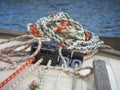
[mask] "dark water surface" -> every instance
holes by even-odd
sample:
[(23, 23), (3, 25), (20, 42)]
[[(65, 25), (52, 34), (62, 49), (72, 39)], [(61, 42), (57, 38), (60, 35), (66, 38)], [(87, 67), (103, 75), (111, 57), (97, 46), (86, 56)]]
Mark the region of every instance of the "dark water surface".
[(3, 28), (11, 30), (17, 30), (26, 31), (26, 24), (30, 22), (32, 23), (36, 22), (39, 18), (46, 16), (47, 16), (51, 13), (57, 13), (63, 11), (68, 13), (74, 19), (81, 23), (84, 27), (93, 32), (101, 36), (120, 37), (120, 0), (0, 0), (0, 28)]

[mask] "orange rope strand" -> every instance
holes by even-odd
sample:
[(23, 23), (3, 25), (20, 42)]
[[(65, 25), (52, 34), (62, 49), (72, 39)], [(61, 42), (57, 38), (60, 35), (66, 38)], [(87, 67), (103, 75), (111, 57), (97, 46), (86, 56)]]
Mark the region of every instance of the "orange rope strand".
[(13, 73), (2, 82), (0, 84), (0, 88), (4, 86), (6, 84), (18, 74), (26, 67), (32, 63), (35, 59), (35, 57), (33, 57), (30, 59), (23, 65), (19, 68)]

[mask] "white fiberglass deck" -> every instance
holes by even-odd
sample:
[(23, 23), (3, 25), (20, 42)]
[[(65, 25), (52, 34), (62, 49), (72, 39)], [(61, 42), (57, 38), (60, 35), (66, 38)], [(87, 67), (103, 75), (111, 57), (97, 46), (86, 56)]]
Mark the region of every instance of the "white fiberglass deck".
[[(97, 53), (97, 54), (93, 56), (93, 57), (86, 61), (84, 61), (83, 66), (92, 66), (93, 60), (104, 60), (106, 63), (107, 68), (109, 76), (111, 86), (112, 90), (120, 90), (120, 69), (119, 71), (120, 67), (120, 56), (116, 57), (116, 56), (109, 55), (104, 53)], [(45, 77), (46, 77), (43, 86), (42, 90), (73, 90), (72, 88), (73, 81), (73, 77), (72, 75), (68, 75), (60, 71), (54, 70), (49, 69), (48, 72)], [(75, 88), (74, 90), (96, 90), (95, 87), (94, 79), (94, 75), (92, 74), (91, 76), (83, 80), (77, 77), (76, 82)], [(30, 90), (28, 86), (28, 84), (29, 84), (34, 80), (38, 80), (37, 76), (38, 74), (38, 70), (40, 67), (40, 66), (38, 67), (23, 80), (19, 83), (17, 85), (14, 89), (15, 90)], [(25, 73), (27, 69), (28, 69), (33, 65), (31, 65), (25, 69), (18, 75), (13, 79), (8, 82), (4, 87), (0, 88), (0, 90), (9, 90), (9, 88), (7, 87), (11, 86), (11, 84), (17, 80), (21, 75)], [(1, 71), (0, 74), (0, 82), (1, 82), (16, 70), (11, 70), (7, 71), (7, 70), (5, 71)], [(0, 46), (0, 48), (7, 47), (5, 46), (12, 45), (12, 43), (11, 43), (8, 44)], [(4, 65), (8, 65), (5, 63), (0, 61), (0, 66)], [(14, 44), (20, 42), (16, 41), (18, 42), (14, 42)], [(1, 42), (4, 39), (0, 39)]]

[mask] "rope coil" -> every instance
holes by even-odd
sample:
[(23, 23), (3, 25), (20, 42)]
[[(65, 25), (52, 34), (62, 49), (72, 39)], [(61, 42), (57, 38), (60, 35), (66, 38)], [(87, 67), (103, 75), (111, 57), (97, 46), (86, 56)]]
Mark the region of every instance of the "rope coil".
[[(0, 88), (3, 86), (20, 72), (26, 67), (31, 64), (34, 60), (32, 59), (31, 61), (31, 58), (35, 58), (36, 54), (37, 55), (41, 48), (41, 41), (47, 41), (51, 40), (50, 39), (55, 41), (60, 45), (62, 44), (62, 48), (64, 46), (65, 48), (77, 50), (85, 55), (89, 55), (93, 54), (98, 51), (98, 48), (111, 48), (107, 45), (104, 45), (104, 42), (100, 40), (98, 36), (97, 36), (93, 33), (83, 28), (83, 26), (79, 24), (79, 23), (75, 21), (66, 13), (61, 12), (57, 14), (52, 14), (47, 17), (44, 17), (40, 19), (34, 24), (29, 23), (27, 26), (27, 28), (31, 35), (27, 35), (19, 36), (15, 38), (9, 39), (5, 41), (0, 42), (0, 44), (2, 44), (14, 41), (17, 40), (26, 39), (29, 41), (25, 41), (19, 44), (14, 45), (0, 49), (0, 59), (1, 61), (9, 63), (11, 65), (1, 67), (0, 65), (0, 69), (2, 71), (8, 69), (12, 69), (17, 68), (18, 65), (22, 62), (27, 62), (24, 64), (11, 75), (2, 82), (0, 84)], [(92, 67), (90, 67), (80, 68), (76, 70), (72, 69), (69, 69), (66, 64), (66, 62), (64, 58), (61, 53), (61, 46), (59, 49), (59, 55), (63, 61), (64, 65), (64, 68), (49, 66), (43, 66), (45, 69), (48, 68), (62, 71), (68, 74), (78, 75), (79, 77), (83, 79), (91, 75), (93, 71)], [(14, 87), (22, 80), (43, 61), (41, 60), (40, 60), (28, 70), (25, 74), (21, 76), (19, 80), (16, 81), (8, 88), (13, 90)], [(38, 47), (36, 51), (31, 55), (29, 55), (29, 51), (26, 50), (32, 45), (30, 44), (34, 42), (38, 42)], [(91, 72), (85, 75), (81, 75), (80, 72), (82, 70), (86, 70), (84, 69), (89, 69), (90, 71)], [(21, 47), (23, 47), (22, 49), (16, 50)], [(16, 59), (16, 57), (18, 57), (21, 59)], [(51, 38), (49, 39), (47, 38)]]
[[(65, 47), (69, 49), (74, 49), (84, 54), (91, 53), (92, 53), (92, 51), (95, 47), (99, 46), (104, 45), (104, 42), (100, 40), (98, 36), (97, 37), (94, 33), (87, 31), (89, 30), (84, 29), (82, 25), (81, 25), (77, 22), (75, 21), (71, 18), (70, 17), (67, 13), (61, 12), (55, 15), (51, 14), (50, 16), (46, 17), (44, 17), (40, 19), (34, 24), (33, 25), (30, 23), (27, 25), (28, 31), (32, 34), (37, 36), (38, 35), (37, 32), (39, 32), (41, 36), (47, 36), (51, 39), (55, 41), (59, 44), (61, 44)], [(32, 33), (32, 32), (36, 32), (37, 33)], [(106, 46), (107, 45), (103, 46), (106, 47)], [(35, 28), (33, 27), (36, 26)]]

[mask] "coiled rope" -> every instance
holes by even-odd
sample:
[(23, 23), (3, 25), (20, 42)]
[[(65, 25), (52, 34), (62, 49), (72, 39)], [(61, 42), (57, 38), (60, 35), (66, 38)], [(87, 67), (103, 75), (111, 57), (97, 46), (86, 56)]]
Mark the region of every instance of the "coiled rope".
[[(8, 66), (0, 66), (0, 71), (11, 69), (16, 69), (22, 62), (26, 62), (11, 75), (2, 82), (0, 84), (0, 88), (3, 86), (14, 77), (19, 73), (26, 67), (32, 63), (35, 59), (35, 57), (38, 53), (40, 51), (41, 45), (41, 41), (49, 41), (48, 37), (49, 38), (55, 41), (59, 44), (61, 45), (61, 44), (66, 48), (74, 50), (74, 49), (86, 55), (90, 54), (94, 54), (95, 51), (98, 50), (99, 46), (101, 48), (105, 47), (109, 48), (109, 46), (103, 44), (105, 43), (99, 39), (99, 37), (94, 34), (95, 33), (90, 32), (82, 27), (78, 22), (75, 22), (72, 18), (71, 20), (70, 16), (66, 13), (61, 12), (57, 14), (51, 14), (50, 16), (39, 19), (35, 24), (28, 24), (27, 27), (28, 31), (33, 35), (27, 35), (19, 36), (15, 38), (9, 39), (5, 41), (0, 42), (0, 44), (3, 44), (17, 40), (26, 39), (28, 40), (23, 42), (22, 43), (6, 47), (2, 49), (0, 49), (0, 60), (9, 64)], [(64, 72), (68, 74), (78, 75), (79, 77), (83, 79), (87, 77), (92, 74), (93, 70), (92, 71), (92, 67), (86, 67), (80, 68), (76, 70), (67, 68), (68, 67), (64, 68), (49, 66), (44, 66), (44, 69), (48, 68), (53, 69), (59, 70)], [(20, 79), (15, 81), (9, 88), (9, 89), (13, 90), (16, 85), (22, 80), (33, 70), (37, 67), (38, 67), (41, 62), (42, 62), (42, 59), (41, 59), (31, 67), (25, 74), (20, 77)], [(29, 51), (26, 49), (30, 49), (29, 48), (33, 42), (38, 42), (38, 47), (36, 51), (31, 55), (29, 55)], [(78, 72), (85, 69), (89, 69), (90, 71), (91, 72), (86, 75), (82, 75)], [(59, 50), (59, 54), (63, 60), (64, 66), (66, 66), (66, 62), (64, 58), (61, 53), (61, 47)], [(23, 48), (18, 50), (17, 49), (21, 47)]]
[(75, 21), (71, 18), (70, 17), (67, 13), (61, 12), (59, 13), (55, 15), (56, 14), (51, 14), (50, 16), (41, 18), (34, 24), (29, 23), (27, 26), (28, 31), (32, 34), (36, 36), (42, 36), (46, 37), (46, 36), (55, 41), (59, 44), (61, 44), (65, 47), (69, 49), (74, 49), (84, 54), (93, 53), (93, 50), (96, 49), (101, 48), (99, 47), (110, 48), (108, 45), (104, 45), (104, 42), (101, 40), (100, 40), (98, 36), (97, 36), (93, 33), (83, 28), (83, 26), (79, 24), (79, 23)]

